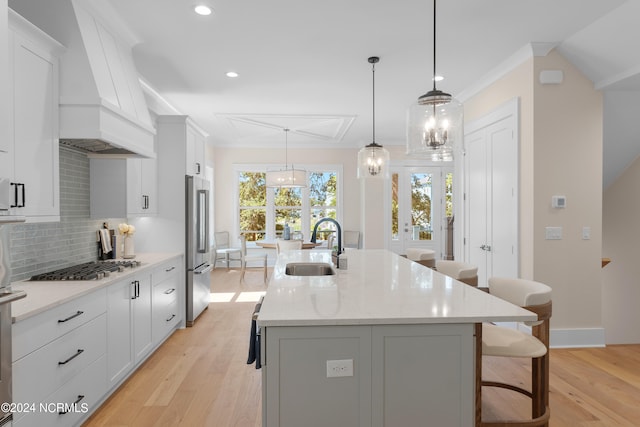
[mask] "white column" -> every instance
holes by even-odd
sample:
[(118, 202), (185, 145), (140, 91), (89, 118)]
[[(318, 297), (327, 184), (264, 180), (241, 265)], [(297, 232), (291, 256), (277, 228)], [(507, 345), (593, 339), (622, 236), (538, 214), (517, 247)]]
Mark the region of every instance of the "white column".
[(384, 185), (385, 181), (381, 179), (360, 179), (360, 203), (361, 209), (360, 216), (361, 220), (362, 246), (363, 249), (383, 249), (385, 246), (384, 231)]

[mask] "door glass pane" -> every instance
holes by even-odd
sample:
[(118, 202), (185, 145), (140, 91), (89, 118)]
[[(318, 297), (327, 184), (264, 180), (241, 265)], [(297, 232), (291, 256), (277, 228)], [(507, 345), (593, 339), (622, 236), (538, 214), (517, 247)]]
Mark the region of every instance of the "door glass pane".
[(446, 220), (445, 247), (445, 259), (450, 260), (454, 259), (453, 243), (454, 243), (453, 235), (454, 229), (453, 204), (453, 173), (448, 171), (445, 175), (445, 216)]
[(411, 173), (411, 212), (412, 222), (411, 235), (410, 239), (414, 241), (432, 240), (432, 190), (432, 175), (424, 173)]
[(398, 187), (399, 173), (393, 173), (391, 179), (391, 232), (393, 241), (397, 241), (399, 238), (399, 229), (398, 210), (399, 206), (398, 195)]

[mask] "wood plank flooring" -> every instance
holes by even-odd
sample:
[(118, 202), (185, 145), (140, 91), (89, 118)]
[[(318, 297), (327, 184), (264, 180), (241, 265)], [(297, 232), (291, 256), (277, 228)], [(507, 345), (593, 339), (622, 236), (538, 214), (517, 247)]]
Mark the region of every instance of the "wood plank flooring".
[[(261, 372), (246, 364), (250, 316), (258, 297), (265, 287), (262, 283), (262, 270), (247, 271), (245, 284), (239, 284), (239, 270), (221, 268), (212, 273), (212, 295), (215, 300), (196, 322), (194, 327), (177, 331), (85, 423), (84, 427), (105, 426), (175, 426), (252, 427), (261, 425)], [(640, 426), (640, 344), (592, 349), (552, 349), (550, 383), (551, 427), (571, 427)], [(530, 409), (525, 399), (502, 390), (484, 389), (483, 394), (483, 411), (485, 419), (495, 418), (499, 415), (526, 415)], [(531, 369), (526, 361), (486, 358), (483, 366), (485, 378), (500, 378), (527, 384)]]

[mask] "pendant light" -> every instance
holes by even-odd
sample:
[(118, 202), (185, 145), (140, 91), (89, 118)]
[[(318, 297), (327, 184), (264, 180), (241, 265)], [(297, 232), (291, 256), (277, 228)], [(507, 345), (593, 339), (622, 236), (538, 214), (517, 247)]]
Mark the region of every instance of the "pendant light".
[(417, 102), (409, 108), (407, 120), (407, 147), (406, 154), (426, 158), (436, 161), (452, 161), (455, 144), (461, 143), (463, 132), (463, 106), (451, 94), (440, 91), (436, 87), (436, 0), (433, 0), (433, 89), (418, 98)]
[(375, 143), (375, 64), (379, 62), (379, 57), (369, 57), (368, 62), (372, 64), (372, 85), (373, 89), (372, 94), (372, 142), (361, 149), (358, 154), (358, 165), (357, 174), (358, 178), (372, 178), (383, 179), (389, 177), (389, 152), (381, 145)]
[(289, 170), (288, 165), (287, 151), (288, 153), (288, 133), (290, 129), (284, 127), (285, 137), (285, 168), (277, 171), (266, 171), (266, 187), (300, 188), (306, 187), (306, 170), (296, 169), (292, 166)]

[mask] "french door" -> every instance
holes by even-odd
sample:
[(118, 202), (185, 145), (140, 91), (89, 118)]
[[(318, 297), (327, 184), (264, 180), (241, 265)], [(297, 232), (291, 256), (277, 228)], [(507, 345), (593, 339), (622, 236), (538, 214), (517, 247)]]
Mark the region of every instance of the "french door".
[(390, 202), (387, 206), (390, 211), (387, 223), (387, 231), (390, 236), (390, 248), (394, 253), (405, 254), (407, 248), (419, 247), (431, 249), (435, 251), (437, 259), (443, 257), (444, 241), (446, 226), (447, 210), (451, 211), (451, 197), (450, 186), (446, 185), (451, 179), (451, 172), (441, 167), (397, 167), (391, 169), (391, 181)]

